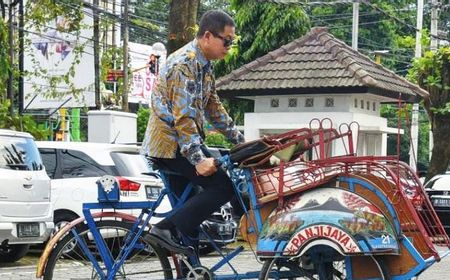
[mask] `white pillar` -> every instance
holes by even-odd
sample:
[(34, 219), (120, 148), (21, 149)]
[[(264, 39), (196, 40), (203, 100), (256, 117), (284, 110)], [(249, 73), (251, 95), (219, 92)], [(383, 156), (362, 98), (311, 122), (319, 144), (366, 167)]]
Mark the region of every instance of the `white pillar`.
[(353, 11), (352, 30), (352, 47), (354, 50), (358, 50), (358, 38), (359, 18), (359, 0), (355, 0), (353, 4)]
[(418, 141), (418, 133), (419, 129), (418, 124), (419, 108), (419, 104), (414, 102), (413, 107), (412, 113), (411, 128), (411, 141), (410, 150), (409, 155), (410, 153), (409, 165), (415, 172), (417, 163)]

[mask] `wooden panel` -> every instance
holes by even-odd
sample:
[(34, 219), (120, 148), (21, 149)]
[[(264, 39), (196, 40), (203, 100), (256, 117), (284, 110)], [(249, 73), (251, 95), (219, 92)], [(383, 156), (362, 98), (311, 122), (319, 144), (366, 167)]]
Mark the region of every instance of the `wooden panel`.
[(379, 279), (381, 278), (381, 274), (376, 264), (371, 257), (367, 256), (356, 256), (351, 258), (352, 272), (352, 279), (356, 280), (359, 279), (363, 279), (372, 278)]
[[(246, 241), (253, 245), (257, 243), (257, 239), (258, 234), (255, 220), (253, 210), (249, 210), (249, 220), (246, 215), (243, 216), (240, 221), (240, 233), (242, 238)], [(277, 202), (272, 202), (265, 205), (260, 209), (260, 213), (262, 220), (263, 224), (265, 222), (267, 218), (277, 205)], [(250, 228), (253, 227), (255, 231), (253, 233), (249, 233), (249, 228)]]
[(391, 276), (404, 274), (409, 271), (413, 267), (417, 265), (417, 263), (406, 248), (405, 248), (402, 243), (400, 246), (400, 250), (401, 254), (397, 256), (391, 255), (383, 256), (383, 258), (388, 268), (388, 270)]

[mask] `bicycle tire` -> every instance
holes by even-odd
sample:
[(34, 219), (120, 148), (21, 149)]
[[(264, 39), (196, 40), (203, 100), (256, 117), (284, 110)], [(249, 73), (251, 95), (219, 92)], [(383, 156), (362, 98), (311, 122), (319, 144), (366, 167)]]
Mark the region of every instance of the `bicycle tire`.
[[(287, 266), (283, 266), (282, 262), (287, 260), (280, 258), (270, 258), (272, 259), (267, 259), (264, 263), (259, 276), (259, 280), (280, 279), (287, 279), (289, 280), (306, 279), (333, 280), (338, 279), (347, 279), (345, 269), (345, 260), (338, 261), (332, 262), (325, 262), (317, 266), (317, 270), (308, 272), (301, 269), (297, 270), (305, 272), (307, 275), (302, 276), (288, 277), (284, 277), (280, 276), (280, 272), (282, 272), (282, 268)], [(390, 279), (387, 267), (381, 257), (372, 257), (371, 258), (377, 267), (380, 274), (378, 279), (385, 280)], [(318, 273), (318, 269), (322, 271), (321, 273)], [(278, 266), (275, 270), (274, 265)], [(286, 275), (286, 270), (284, 272)], [(299, 275), (302, 273), (298, 273)]]
[[(172, 269), (165, 250), (159, 246), (148, 242), (144, 238), (140, 237), (138, 243), (144, 245), (139, 249), (135, 249), (128, 257), (116, 275), (115, 279), (140, 279), (144, 276), (148, 279), (173, 279)], [(44, 280), (69, 279), (101, 279), (94, 269), (92, 264), (82, 252), (81, 248), (75, 251), (78, 256), (64, 255), (65, 246), (73, 243), (74, 235), (70, 232), (57, 243), (57, 244), (50, 255), (44, 271)], [(118, 256), (125, 234), (131, 230), (132, 224), (116, 220), (104, 220), (96, 222), (97, 228), (109, 236), (103, 238), (113, 258)], [(91, 230), (85, 229), (77, 232), (77, 235), (86, 241), (89, 250), (96, 258), (100, 267), (104, 267), (96, 247), (92, 239), (89, 235)], [(68, 272), (74, 275), (67, 275)], [(72, 272), (75, 268), (77, 272)], [(143, 262), (147, 263), (144, 266)]]
[[(326, 273), (320, 273), (318, 279), (321, 280), (333, 280), (348, 279), (346, 275), (346, 264), (344, 259), (340, 261), (330, 262), (326, 262), (321, 264), (318, 269)], [(383, 257), (375, 256), (367, 256), (367, 261), (373, 261), (378, 270), (379, 275), (375, 279), (386, 280), (390, 278), (387, 267), (384, 262)]]
[[(269, 258), (264, 261), (258, 280), (281, 279), (295, 280), (300, 279), (315, 279), (310, 272), (300, 267), (300, 259), (293, 260), (289, 260), (284, 258)], [(297, 272), (292, 272), (290, 266), (295, 266), (299, 268)], [(292, 276), (288, 275), (290, 273), (297, 276)], [(282, 276), (286, 275), (288, 276)]]

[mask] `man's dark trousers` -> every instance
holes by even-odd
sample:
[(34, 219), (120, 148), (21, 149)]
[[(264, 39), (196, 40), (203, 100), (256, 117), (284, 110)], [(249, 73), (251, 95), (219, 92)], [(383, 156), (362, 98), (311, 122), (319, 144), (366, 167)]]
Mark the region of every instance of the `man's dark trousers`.
[[(171, 189), (178, 197), (182, 194), (186, 186), (191, 182), (195, 185), (199, 185), (204, 189), (200, 192), (195, 194), (188, 199), (183, 206), (176, 211), (173, 215), (167, 218), (180, 232), (189, 236), (197, 236), (197, 227), (214, 212), (218, 210), (222, 205), (229, 201), (234, 195), (234, 191), (231, 180), (227, 174), (220, 167), (212, 176), (205, 176), (197, 175), (196, 169), (187, 159), (177, 152), (176, 158), (172, 159), (162, 159), (164, 158), (152, 159), (156, 164), (164, 168), (182, 175), (178, 176), (172, 175), (168, 176)], [(162, 222), (166, 224), (168, 221)]]

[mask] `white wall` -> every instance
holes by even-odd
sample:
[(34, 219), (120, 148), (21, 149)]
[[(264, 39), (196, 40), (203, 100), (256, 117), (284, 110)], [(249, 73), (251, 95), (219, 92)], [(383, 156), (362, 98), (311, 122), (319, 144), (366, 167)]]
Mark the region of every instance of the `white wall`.
[[(267, 112), (265, 113), (246, 113), (244, 121), (245, 125), (244, 131), (246, 140), (253, 140), (258, 138), (265, 134), (281, 133), (290, 130), (309, 126), (310, 121), (315, 118), (320, 119), (328, 118), (332, 120), (333, 128), (339, 129), (340, 123), (346, 123), (357, 122), (360, 126), (360, 133), (358, 138), (355, 137), (354, 142), (358, 144), (357, 150), (359, 155), (386, 155), (387, 137), (386, 132), (391, 130), (387, 126), (387, 119), (377, 116), (358, 113), (344, 112)], [(333, 146), (333, 155), (343, 154), (343, 147)], [(317, 123), (314, 123), (313, 128), (317, 128)]]
[[(379, 111), (381, 98), (375, 95), (369, 94), (333, 94), (300, 95), (287, 95), (257, 96), (254, 98), (255, 102), (254, 113), (279, 112), (315, 112), (319, 111), (324, 112), (349, 112), (362, 113), (375, 116), (379, 116)], [(297, 99), (297, 107), (288, 107), (289, 99)], [(334, 102), (333, 107), (326, 106), (326, 98), (332, 98)], [(271, 104), (272, 99), (278, 99), (279, 105), (278, 107), (272, 107)], [(307, 99), (313, 98), (313, 106), (308, 108), (306, 105)], [(355, 99), (357, 104), (355, 108)]]

